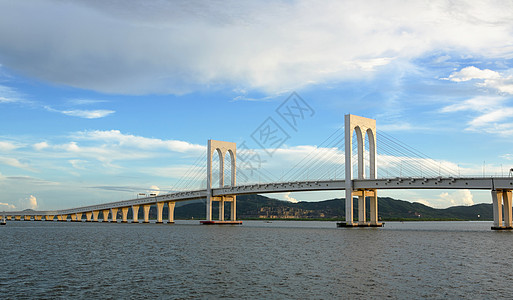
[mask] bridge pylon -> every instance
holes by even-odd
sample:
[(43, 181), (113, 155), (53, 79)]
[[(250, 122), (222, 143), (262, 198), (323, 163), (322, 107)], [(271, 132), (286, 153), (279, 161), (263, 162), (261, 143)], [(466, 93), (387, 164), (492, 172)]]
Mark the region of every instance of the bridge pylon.
[[(207, 188), (206, 211), (206, 221), (201, 221), (201, 224), (240, 224), (243, 222), (236, 220), (236, 195), (228, 196), (213, 196), (212, 191), (212, 163), (213, 155), (217, 152), (220, 161), (219, 170), (219, 183), (220, 187), (225, 187), (224, 176), (224, 161), (226, 155), (230, 155), (231, 160), (231, 181), (230, 186), (235, 186), (236, 182), (236, 143), (213, 140), (208, 140), (207, 153)], [(218, 220), (213, 220), (212, 215), (212, 208), (213, 202), (219, 202), (219, 216)], [(224, 212), (225, 202), (231, 202), (231, 209), (230, 220), (224, 220)]]
[[(376, 160), (377, 156), (376, 145), (376, 120), (349, 114), (345, 115), (345, 187), (346, 195), (345, 197), (346, 223), (339, 223), (339, 227), (347, 227), (366, 226), (379, 227), (383, 225), (378, 222), (378, 212), (377, 189), (369, 189), (353, 190), (353, 173), (352, 150), (353, 132), (356, 132), (357, 146), (357, 162), (358, 170), (357, 179), (366, 179), (365, 170), (365, 138), (367, 135), (369, 142), (369, 179), (377, 179), (377, 164)], [(358, 223), (354, 222), (353, 215), (353, 196), (358, 196)], [(366, 221), (366, 197), (370, 197), (370, 223)]]
[(492, 196), (493, 210), (493, 214), (494, 220), (492, 228), (494, 230), (509, 230), (513, 229), (512, 199), (512, 190), (506, 189), (493, 189), (491, 192)]

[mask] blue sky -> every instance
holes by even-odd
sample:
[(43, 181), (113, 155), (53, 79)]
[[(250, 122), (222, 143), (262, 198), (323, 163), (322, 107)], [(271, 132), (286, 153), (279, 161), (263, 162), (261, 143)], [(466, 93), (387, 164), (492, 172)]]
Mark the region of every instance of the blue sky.
[[(257, 2), (224, 1), (217, 3), (202, 1), (0, 1), (0, 195), (0, 209), (57, 209), (133, 198), (140, 192), (202, 187), (203, 181), (196, 176), (180, 181), (196, 165), (204, 165), (201, 160), (208, 138), (243, 143), (264, 158), (261, 168), (249, 181), (264, 181), (258, 173), (278, 180), (290, 173), (288, 169), (310, 153), (334, 152), (332, 158), (340, 157), (343, 151), (317, 147), (343, 124), (343, 116), (349, 113), (377, 119), (378, 130), (402, 141), (433, 159), (439, 164), (466, 175), (502, 175), (512, 167), (513, 105), (513, 4), (509, 1), (301, 1)], [(491, 202), (489, 192), (459, 191), (381, 191), (380, 195), (425, 203), (436, 207)], [(269, 118), (279, 123), (289, 138), (269, 155), (253, 139), (255, 131)], [(281, 119), (277, 111), (293, 92), (312, 109), (293, 128)], [(342, 192), (277, 194), (280, 199), (312, 201), (344, 196)], [(336, 161), (326, 171), (327, 177), (337, 177)]]

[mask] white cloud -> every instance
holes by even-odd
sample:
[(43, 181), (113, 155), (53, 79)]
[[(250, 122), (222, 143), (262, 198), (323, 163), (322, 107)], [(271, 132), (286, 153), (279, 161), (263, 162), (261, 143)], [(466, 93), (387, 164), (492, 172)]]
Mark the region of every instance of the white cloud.
[(104, 100), (90, 99), (71, 99), (67, 101), (68, 104), (73, 105), (78, 105), (82, 106), (108, 102), (109, 101)]
[(152, 194), (156, 196), (158, 196), (160, 194), (160, 190), (158, 186), (154, 185), (153, 185), (149, 187), (151, 188), (146, 192), (151, 195)]
[(49, 144), (46, 142), (41, 142), (37, 143), (33, 145), (34, 149), (40, 151), (49, 147)]
[(0, 52), (5, 66), (15, 71), (50, 82), (110, 93), (140, 94), (149, 93), (183, 93), (209, 86), (213, 87), (228, 84), (273, 92), (294, 89), (313, 84), (338, 81), (349, 78), (366, 78), (384, 66), (411, 59), (437, 49), (446, 49), (499, 58), (510, 58), (512, 36), (510, 26), (512, 6), (511, 2), (443, 1), (326, 1), (321, 3), (307, 0), (272, 2), (242, 2), (234, 0), (214, 3), (197, 1), (162, 1), (154, 3), (135, 1), (40, 1), (36, 3), (20, 1), (0, 3)]
[(31, 209), (36, 209), (38, 206), (37, 200), (35, 196), (31, 195), (30, 196), (27, 200), (27, 207)]
[(16, 149), (21, 147), (11, 142), (4, 141), (0, 141), (0, 151), (5, 152), (11, 151)]
[(290, 194), (290, 192), (286, 193), (285, 193), (284, 197), (286, 201), (288, 201), (292, 203), (297, 203), (300, 202), (296, 199), (292, 197), (290, 197), (291, 192)]
[(472, 193), (468, 190), (467, 189), (463, 190), (458, 190), (450, 193), (448, 192), (444, 192), (440, 194), (440, 198), (446, 202), (450, 203), (452, 205), (461, 205), (470, 206), (474, 204), (473, 197)]
[(27, 170), (33, 172), (37, 171), (29, 165), (30, 164), (20, 162), (18, 159), (11, 157), (0, 157), (0, 164), (3, 164), (18, 168)]
[(434, 198), (426, 198), (415, 200), (415, 201), (431, 207), (438, 208), (445, 208), (449, 206), (470, 206), (475, 204), (473, 198), (473, 194), (469, 190), (465, 189), (463, 190), (458, 190), (450, 192), (443, 192)]
[(11, 88), (3, 85), (0, 85), (0, 104), (5, 103), (16, 103), (25, 102), (23, 95)]
[(0, 209), (2, 209), (2, 210), (6, 208), (11, 209), (15, 209), (16, 207), (15, 205), (7, 203), (4, 203), (0, 202)]
[[(197, 152), (205, 150), (205, 146), (194, 144), (188, 142), (176, 140), (165, 140), (132, 135), (122, 133), (118, 130), (104, 131), (97, 130), (91, 131), (80, 132), (74, 135), (74, 138), (79, 140), (102, 141), (108, 143), (117, 144), (118, 146), (138, 148), (141, 149), (164, 149), (176, 152), (180, 152), (184, 153), (189, 152)], [(72, 147), (77, 146), (74, 143)]]
[(69, 110), (59, 110), (52, 108), (48, 106), (43, 107), (49, 111), (53, 112), (57, 112), (65, 115), (83, 118), (90, 119), (102, 118), (114, 113), (116, 112), (112, 110), (79, 110), (75, 109)]
[(65, 111), (61, 111), (61, 113), (66, 115), (90, 119), (102, 118), (114, 113), (116, 112), (112, 110), (63, 110)]
[(452, 73), (447, 79), (453, 81), (457, 82), (468, 81), (474, 79), (497, 79), (501, 77), (499, 73), (488, 69), (482, 70), (473, 66), (469, 66), (464, 68), (457, 72)]
[[(482, 70), (473, 66), (469, 66), (462, 69), (460, 71), (454, 72), (446, 79), (457, 82), (461, 82), (473, 80), (480, 80), (476, 85), (480, 87), (490, 88), (504, 94), (513, 94), (513, 75), (502, 74), (498, 72), (487, 69)], [(511, 69), (506, 72), (511, 74)]]
[(496, 97), (485, 96), (487, 97), (480, 96), (444, 107), (439, 111), (445, 113), (452, 113), (464, 111), (468, 111), (476, 113), (467, 123), (467, 130), (473, 131), (484, 132), (505, 136), (509, 136), (513, 135), (513, 122), (510, 121), (513, 116), (513, 107), (507, 105), (509, 98), (494, 96)]
[(498, 107), (503, 108), (503, 103), (507, 100), (503, 97), (479, 96), (469, 99), (453, 104), (443, 107), (440, 111), (444, 113), (449, 113), (463, 111), (467, 111), (488, 112), (492, 111)]

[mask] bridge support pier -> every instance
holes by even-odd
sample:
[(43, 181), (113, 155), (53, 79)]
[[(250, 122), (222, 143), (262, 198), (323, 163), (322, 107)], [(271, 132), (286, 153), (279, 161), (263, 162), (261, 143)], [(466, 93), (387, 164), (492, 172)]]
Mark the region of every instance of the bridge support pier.
[(91, 222), (92, 220), (91, 221), (92, 217), (92, 212), (86, 212), (86, 222)]
[(25, 215), (24, 218), (25, 221), (30, 221), (31, 220), (31, 216), (29, 215)]
[(77, 218), (76, 214), (72, 214), (70, 215), (71, 219), (71, 222), (76, 222)]
[(143, 205), (144, 215), (144, 219), (143, 223), (149, 223), (149, 213), (151, 206), (152, 205)]
[(165, 202), (158, 202), (156, 203), (157, 209), (157, 219), (156, 223), (159, 224), (163, 224), (162, 213), (163, 215), (163, 210)]
[[(53, 221), (54, 217), (53, 215), (46, 215), (45, 217), (45, 221)], [(8, 219), (9, 221), (9, 218)]]
[(83, 213), (76, 213), (76, 221), (78, 222), (82, 222), (82, 217)]
[(360, 192), (363, 194), (360, 196), (358, 196), (358, 226), (364, 226), (367, 224), (366, 219), (366, 191), (364, 190)]
[(493, 210), (494, 222), (491, 228), (494, 230), (509, 230), (513, 229), (512, 203), (512, 190), (493, 190), (491, 191), (493, 206)]
[(177, 202), (171, 202), (171, 201), (167, 203), (168, 205), (168, 224), (173, 224), (174, 222), (174, 213), (175, 203)]
[(370, 226), (373, 227), (381, 227), (384, 225), (383, 224), (379, 222), (378, 213), (378, 203), (377, 190), (373, 189), (374, 193), (370, 198)]
[(102, 222), (109, 222), (108, 218), (110, 211), (109, 209), (105, 209), (107, 210), (102, 210), (102, 213), (103, 217)]
[(139, 223), (138, 218), (139, 207), (141, 206), (138, 205), (132, 205), (132, 210), (133, 216), (132, 223)]
[(117, 223), (117, 214), (118, 208), (112, 208), (110, 209), (111, 217), (111, 222), (116, 223)]
[(34, 215), (34, 220), (37, 221), (41, 221), (42, 219), (42, 215), (36, 215), (35, 217)]
[(98, 222), (98, 216), (100, 211), (96, 210), (97, 211), (93, 211), (92, 214), (93, 218), (92, 222)]
[(122, 219), (121, 223), (126, 223), (128, 222), (127, 218), (129, 209), (129, 207), (123, 207), (122, 209), (121, 207), (122, 215)]
[(9, 215), (5, 218), (8, 220), (12, 220), (12, 216)]

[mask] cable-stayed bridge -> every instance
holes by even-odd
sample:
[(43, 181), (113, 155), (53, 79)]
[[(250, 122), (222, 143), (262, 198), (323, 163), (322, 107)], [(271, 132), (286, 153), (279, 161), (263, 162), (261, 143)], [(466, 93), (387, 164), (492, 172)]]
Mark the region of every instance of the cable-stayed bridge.
[[(128, 222), (128, 211), (132, 211), (132, 222), (138, 223), (139, 208), (143, 209), (143, 223), (148, 223), (150, 207), (155, 204), (157, 208), (157, 223), (163, 223), (163, 211), (166, 206), (168, 210), (168, 223), (174, 223), (174, 210), (176, 202), (206, 199), (206, 219), (202, 224), (241, 224), (236, 215), (236, 199), (238, 195), (288, 192), (329, 191), (345, 190), (346, 195), (358, 198), (357, 210), (359, 216), (353, 216), (353, 201), (346, 201), (346, 222), (340, 224), (345, 227), (381, 226), (378, 216), (377, 191), (387, 189), (457, 189), (490, 190), (493, 204), (494, 221), (492, 229), (513, 229), (512, 202), (513, 178), (500, 176), (460, 176), (460, 167), (450, 163), (435, 161), (422, 153), (383, 133), (377, 134), (375, 120), (346, 114), (344, 130), (339, 129), (285, 172), (283, 171), (279, 179), (274, 178), (272, 173), (248, 164), (250, 157), (257, 155), (254, 150), (244, 151), (234, 143), (209, 140), (206, 153), (197, 159), (193, 167), (187, 171), (177, 185), (182, 190), (161, 195), (153, 195), (135, 199), (54, 211), (23, 211), (1, 212), (0, 216), (8, 220), (54, 220), (67, 221), (69, 216), (72, 221), (82, 221), (84, 214), (86, 221), (97, 222), (100, 218), (105, 222), (117, 222), (118, 212), (121, 212), (121, 222)], [(211, 211), (215, 201), (219, 203), (219, 216), (214, 218)], [(370, 216), (366, 215), (365, 200), (370, 196)], [(229, 203), (230, 219), (225, 221), (225, 203)], [(258, 175), (258, 181), (251, 182), (249, 174)], [(194, 189), (198, 182), (202, 183), (203, 188)], [(242, 182), (237, 183), (236, 177), (242, 178)], [(379, 137), (380, 152), (376, 142)], [(237, 154), (241, 163), (237, 166)]]

